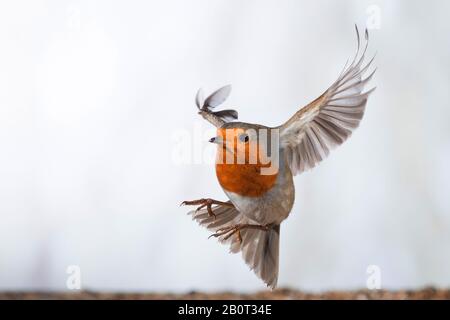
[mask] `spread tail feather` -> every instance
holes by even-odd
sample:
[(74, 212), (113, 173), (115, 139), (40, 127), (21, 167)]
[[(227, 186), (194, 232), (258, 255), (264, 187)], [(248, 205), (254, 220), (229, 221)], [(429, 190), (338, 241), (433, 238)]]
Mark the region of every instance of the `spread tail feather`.
[[(248, 229), (244, 229), (240, 231), (242, 242), (235, 235), (226, 240), (224, 235), (217, 239), (222, 243), (230, 245), (230, 252), (235, 253), (242, 252), (242, 257), (251, 270), (271, 288), (273, 289), (277, 286), (279, 263), (279, 241), (280, 225), (275, 225), (268, 230)], [(221, 228), (228, 227), (237, 224), (245, 223), (258, 224), (242, 215), (236, 208), (218, 205), (211, 209), (216, 214), (216, 218), (209, 216), (206, 209), (188, 212), (201, 225), (214, 232)]]
[(276, 287), (278, 278), (279, 260), (279, 241), (280, 225), (272, 226), (268, 231), (251, 229), (245, 229), (241, 231), (242, 243), (240, 243), (238, 239), (234, 238), (231, 248), (232, 252), (236, 252), (241, 251), (244, 259), (246, 263), (255, 273), (262, 280), (272, 289)]

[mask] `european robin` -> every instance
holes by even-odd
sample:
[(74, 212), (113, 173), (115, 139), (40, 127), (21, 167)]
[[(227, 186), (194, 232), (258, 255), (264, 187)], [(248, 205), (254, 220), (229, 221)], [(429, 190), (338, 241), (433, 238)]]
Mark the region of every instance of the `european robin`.
[(364, 77), (374, 58), (364, 65), (365, 56), (368, 44), (368, 31), (365, 32), (365, 45), (362, 50), (360, 35), (356, 27), (358, 45), (356, 53), (350, 64), (346, 64), (338, 79), (319, 97), (295, 113), (290, 119), (280, 126), (273, 127), (234, 121), (239, 116), (235, 110), (212, 111), (213, 109), (225, 101), (231, 90), (231, 86), (222, 87), (204, 100), (201, 88), (197, 94), (196, 102), (200, 115), (217, 127), (217, 135), (209, 141), (218, 145), (215, 168), (218, 180), (229, 201), (218, 201), (209, 198), (183, 202), (182, 204), (200, 206), (190, 213), (197, 222), (213, 232), (212, 236), (229, 245), (232, 253), (242, 252), (242, 257), (249, 267), (272, 289), (276, 287), (278, 274), (280, 223), (287, 218), (293, 206), (295, 197), (293, 176), (314, 167), (326, 157), (332, 148), (343, 143), (360, 124), (368, 98), (375, 88), (364, 92), (364, 88), (374, 75), (375, 71)]

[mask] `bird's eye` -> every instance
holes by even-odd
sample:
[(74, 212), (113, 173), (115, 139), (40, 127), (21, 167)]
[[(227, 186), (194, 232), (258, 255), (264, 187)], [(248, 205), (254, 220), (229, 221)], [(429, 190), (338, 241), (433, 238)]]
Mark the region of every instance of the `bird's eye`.
[(239, 136), (239, 140), (242, 142), (243, 142), (247, 143), (249, 140), (249, 136), (247, 134), (243, 134)]

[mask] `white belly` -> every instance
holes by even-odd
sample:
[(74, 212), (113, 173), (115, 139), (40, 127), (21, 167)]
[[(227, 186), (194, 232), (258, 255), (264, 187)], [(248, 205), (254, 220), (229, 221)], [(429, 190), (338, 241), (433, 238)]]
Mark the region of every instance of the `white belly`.
[(224, 190), (227, 195), (236, 208), (248, 218), (259, 224), (278, 224), (288, 217), (294, 203), (295, 193), (292, 175), (287, 165), (280, 158), (280, 168), (275, 185), (263, 195), (259, 197), (248, 197), (239, 195), (235, 193)]

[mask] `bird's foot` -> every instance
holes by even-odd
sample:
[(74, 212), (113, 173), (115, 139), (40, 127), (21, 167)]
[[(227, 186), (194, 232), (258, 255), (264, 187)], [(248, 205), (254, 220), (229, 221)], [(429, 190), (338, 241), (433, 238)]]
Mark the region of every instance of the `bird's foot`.
[(216, 216), (214, 213), (212, 209), (212, 205), (219, 205), (233, 207), (234, 209), (234, 205), (230, 202), (224, 202), (208, 198), (203, 198), (201, 199), (189, 201), (184, 201), (180, 204), (183, 205), (199, 205), (199, 206), (196, 210), (196, 212), (206, 207), (209, 216), (216, 218)]
[(219, 237), (224, 236), (223, 241), (227, 240), (236, 233), (237, 238), (239, 242), (242, 242), (242, 239), (240, 231), (243, 229), (255, 229), (264, 231), (268, 231), (269, 230), (271, 225), (269, 224), (265, 225), (247, 224), (238, 224), (230, 226), (224, 228), (220, 228), (213, 234), (209, 237)]

